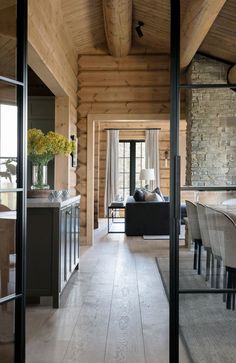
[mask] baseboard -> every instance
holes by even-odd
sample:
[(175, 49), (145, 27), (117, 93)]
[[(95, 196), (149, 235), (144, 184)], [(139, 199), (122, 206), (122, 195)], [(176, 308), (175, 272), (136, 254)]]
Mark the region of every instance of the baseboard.
[[(168, 235), (143, 235), (143, 239), (148, 240), (169, 240), (170, 236)], [(180, 235), (179, 238), (179, 240), (185, 240), (185, 237)]]

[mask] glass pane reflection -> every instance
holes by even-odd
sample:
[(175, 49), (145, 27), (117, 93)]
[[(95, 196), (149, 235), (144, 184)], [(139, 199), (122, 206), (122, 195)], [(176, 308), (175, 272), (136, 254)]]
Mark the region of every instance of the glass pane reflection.
[(16, 193), (0, 193), (0, 258), (0, 297), (4, 297), (11, 294), (15, 293), (15, 283), (16, 261), (16, 249), (15, 245), (16, 225)]
[(14, 361), (14, 339), (15, 333), (14, 335), (15, 311), (15, 302), (13, 301), (6, 304), (0, 305), (0, 362), (7, 363), (13, 363)]
[(13, 102), (15, 95), (15, 87), (9, 86), (4, 83), (0, 83), (0, 189), (7, 189), (16, 188), (16, 176), (17, 154), (17, 106), (13, 104), (9, 104), (4, 98), (6, 96), (6, 92), (10, 92), (7, 97), (13, 97)]
[(1, 55), (0, 60), (0, 76), (7, 77), (7, 78), (16, 79), (16, 65), (17, 51), (16, 47), (17, 43), (16, 34), (16, 1), (12, 0), (0, 0), (1, 22), (0, 47), (0, 51)]

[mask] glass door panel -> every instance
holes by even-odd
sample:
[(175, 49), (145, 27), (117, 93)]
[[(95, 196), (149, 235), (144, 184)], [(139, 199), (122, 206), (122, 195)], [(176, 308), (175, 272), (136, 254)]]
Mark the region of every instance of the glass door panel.
[(15, 285), (16, 281), (15, 277), (16, 273), (16, 220), (17, 215), (16, 208), (16, 193), (0, 193), (0, 237), (1, 235), (0, 249), (0, 298), (13, 294), (17, 291)]
[(205, 56), (196, 54), (189, 65), (186, 75), (186, 83), (182, 87), (185, 96), (182, 100), (186, 106), (186, 175), (185, 182), (181, 189), (181, 220), (177, 268), (179, 275), (179, 326), (180, 336), (191, 361), (196, 363), (205, 362), (234, 362), (236, 354), (236, 320), (235, 313), (236, 303), (235, 299), (236, 287), (236, 176), (235, 162), (236, 128), (235, 122), (236, 102), (236, 94), (227, 83), (227, 77), (230, 66), (222, 61)]
[(4, 363), (10, 363), (14, 362), (14, 357), (15, 335), (15, 301), (11, 301), (3, 305), (0, 305), (0, 323), (1, 321), (0, 328), (0, 361)]
[[(18, 140), (17, 136), (18, 130), (18, 122), (17, 120), (18, 116), (16, 102), (16, 87), (14, 86), (5, 84), (6, 87), (4, 87), (4, 83), (0, 81), (0, 89), (2, 88), (3, 92), (0, 96), (0, 189), (15, 189), (17, 186), (16, 174), (17, 170), (17, 154)], [(5, 96), (9, 90), (8, 97), (11, 98), (11, 103), (3, 103), (7, 100), (4, 100)]]
[(1, 53), (0, 62), (0, 76), (12, 79), (16, 79), (17, 57), (17, 38), (16, 34), (17, 22), (17, 1), (13, 0), (8, 1), (0, 0), (0, 13), (1, 23), (0, 46), (0, 55)]

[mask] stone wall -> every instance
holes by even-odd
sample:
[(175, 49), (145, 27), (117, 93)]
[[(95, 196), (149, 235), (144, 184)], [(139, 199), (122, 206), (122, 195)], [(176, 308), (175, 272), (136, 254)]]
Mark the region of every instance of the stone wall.
[[(186, 185), (200, 186), (221, 185), (229, 185), (236, 184), (236, 92), (230, 89), (208, 89), (193, 89), (187, 92), (186, 98), (187, 120), (187, 148)], [(197, 55), (192, 62), (187, 73), (187, 79), (188, 83), (221, 83), (227, 83), (227, 74), (229, 65), (203, 56)]]

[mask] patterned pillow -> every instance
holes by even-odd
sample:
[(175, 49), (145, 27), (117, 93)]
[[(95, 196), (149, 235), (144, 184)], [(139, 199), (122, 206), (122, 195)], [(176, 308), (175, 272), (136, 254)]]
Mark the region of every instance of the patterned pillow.
[(162, 201), (165, 201), (165, 199), (162, 193), (163, 192), (161, 192), (159, 187), (156, 187), (152, 192), (152, 193), (156, 193), (161, 197)]
[(144, 192), (140, 189), (136, 189), (134, 193), (133, 197), (135, 200), (136, 201), (144, 201)]
[(151, 192), (145, 191), (144, 193), (144, 197), (145, 201), (152, 201), (163, 202), (163, 201), (159, 194)]

